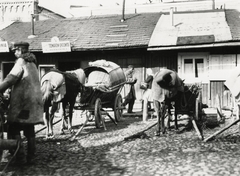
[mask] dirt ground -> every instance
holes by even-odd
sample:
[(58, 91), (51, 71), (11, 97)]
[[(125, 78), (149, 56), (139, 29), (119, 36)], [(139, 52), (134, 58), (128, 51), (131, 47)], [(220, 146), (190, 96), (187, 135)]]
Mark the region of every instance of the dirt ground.
[[(59, 134), (60, 123), (54, 125), (55, 138), (50, 140), (45, 140), (45, 130), (41, 131), (37, 134), (37, 156), (33, 165), (26, 165), (19, 167), (11, 165), (6, 169), (6, 175), (34, 175), (38, 176), (49, 175), (94, 175), (109, 175), (113, 176), (120, 175), (128, 176), (171, 175), (235, 175), (240, 175), (240, 152), (239, 148), (240, 144), (239, 131), (238, 125), (234, 126), (209, 142), (204, 142), (199, 139), (194, 129), (184, 130), (188, 121), (187, 119), (179, 119), (180, 129), (177, 133), (173, 128), (164, 135), (158, 137), (154, 135), (156, 128), (155, 126), (141, 134), (128, 138), (130, 136), (150, 127), (156, 123), (156, 119), (151, 119), (145, 123), (142, 122), (141, 113), (136, 113), (132, 114), (125, 114), (123, 119), (116, 125), (112, 123), (109, 119), (106, 119), (106, 132), (103, 128), (95, 129), (94, 121), (89, 123), (74, 141), (70, 140), (72, 136), (68, 131), (64, 136)], [(204, 137), (207, 137), (230, 123), (233, 120), (229, 118), (224, 123), (211, 128), (205, 125), (203, 131)], [(83, 119), (74, 116), (74, 131), (78, 130)], [(1, 171), (7, 162), (1, 162)], [(38, 126), (38, 130), (42, 127)], [(59, 118), (54, 119), (59, 121)]]

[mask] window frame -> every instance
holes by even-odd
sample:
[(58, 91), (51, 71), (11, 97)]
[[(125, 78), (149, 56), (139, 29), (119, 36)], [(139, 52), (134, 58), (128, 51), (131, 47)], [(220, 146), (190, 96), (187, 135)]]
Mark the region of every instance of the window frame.
[(41, 68), (47, 68), (52, 69), (50, 68), (54, 68), (57, 66), (54, 64), (40, 64), (38, 67), (39, 73), (39, 77), (41, 80), (41, 77), (45, 74), (41, 75)]
[[(178, 56), (178, 72), (180, 77), (185, 80), (186, 83), (197, 83), (199, 82), (204, 83), (208, 83), (209, 80), (207, 78), (208, 69), (208, 65), (209, 53), (205, 52), (201, 52), (203, 53), (179, 53)], [(192, 59), (192, 68), (194, 76), (192, 77), (188, 77), (185, 73), (185, 62), (183, 62), (187, 59)], [(198, 59), (203, 59), (203, 75), (199, 77), (196, 77), (196, 73), (195, 68), (197, 58)]]

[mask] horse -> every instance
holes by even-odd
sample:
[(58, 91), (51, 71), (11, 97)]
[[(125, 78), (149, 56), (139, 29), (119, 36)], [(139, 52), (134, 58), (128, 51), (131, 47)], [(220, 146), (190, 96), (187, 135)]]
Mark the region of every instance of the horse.
[[(154, 87), (158, 90), (157, 92), (159, 93), (160, 99), (153, 98), (154, 105), (154, 109), (157, 114), (158, 124), (156, 134), (158, 137), (160, 134), (160, 126), (161, 128), (162, 135), (166, 132), (164, 120), (166, 113), (170, 118), (171, 114), (171, 108), (175, 107), (175, 120), (174, 118), (175, 125), (175, 129), (178, 130), (178, 126), (177, 117), (178, 113), (181, 112), (186, 113), (190, 115), (194, 115), (200, 110), (196, 108), (196, 100), (199, 95), (199, 93), (200, 87), (196, 84), (194, 84), (190, 86), (188, 86), (184, 84), (184, 80), (182, 80), (178, 76), (176, 72), (170, 71), (166, 71), (161, 73), (157, 73), (153, 81)], [(168, 128), (170, 128), (170, 121), (168, 117)], [(166, 79), (165, 75), (170, 75), (170, 77)], [(175, 75), (172, 78), (171, 75)], [(202, 134), (198, 134), (202, 137)], [(201, 105), (197, 107), (200, 108)], [(176, 79), (175, 81), (173, 80)]]
[(178, 77), (177, 73), (173, 71), (168, 69), (163, 69), (165, 70), (161, 70), (155, 74), (153, 79), (152, 86), (152, 97), (154, 106), (154, 110), (156, 113), (157, 119), (158, 121), (157, 125), (156, 136), (160, 136), (160, 128), (163, 135), (165, 132), (165, 126), (164, 121), (166, 110), (166, 105), (170, 106), (170, 104), (174, 99), (174, 98), (177, 94), (178, 90), (183, 92), (183, 81)]
[[(54, 137), (53, 132), (53, 121), (54, 115), (59, 106), (60, 103), (62, 103), (62, 122), (60, 132), (60, 134), (64, 134), (65, 125), (66, 119), (67, 118), (68, 130), (72, 133), (73, 132), (72, 127), (72, 120), (73, 110), (77, 95), (83, 91), (86, 77), (83, 69), (80, 68), (75, 70), (63, 72), (55, 69), (51, 70), (41, 77), (41, 85), (42, 97), (44, 104), (44, 114), (45, 112), (44, 121), (47, 128), (46, 133), (46, 138), (50, 138)], [(68, 118), (66, 116), (66, 108), (69, 103), (69, 113)], [(51, 108), (50, 115), (49, 110), (50, 106)]]

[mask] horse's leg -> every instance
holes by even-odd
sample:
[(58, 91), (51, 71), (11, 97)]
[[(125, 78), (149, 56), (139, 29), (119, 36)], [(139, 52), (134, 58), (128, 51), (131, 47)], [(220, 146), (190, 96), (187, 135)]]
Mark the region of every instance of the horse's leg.
[(178, 119), (178, 114), (176, 106), (176, 104), (175, 102), (174, 109), (174, 113), (175, 119), (174, 117), (175, 126), (175, 130), (178, 130), (178, 121), (177, 117)]
[(48, 133), (49, 137), (54, 137), (53, 132), (53, 123), (54, 115), (58, 107), (58, 103), (54, 102), (52, 105), (51, 112), (50, 111), (49, 125), (48, 123), (49, 127), (49, 135)]
[(74, 132), (72, 128), (72, 124), (73, 110), (75, 102), (76, 101), (71, 101), (73, 102), (70, 102), (69, 110), (68, 123), (68, 129), (72, 134)]
[(160, 136), (160, 104), (157, 100), (153, 100), (154, 107), (155, 113), (156, 111), (157, 121), (157, 129), (155, 134), (156, 136)]
[(64, 100), (61, 104), (62, 106), (61, 107), (62, 111), (61, 116), (62, 119), (61, 124), (60, 134), (64, 134), (65, 124), (66, 123), (67, 123), (65, 119), (66, 117), (66, 108), (67, 104)]
[(43, 117), (44, 123), (46, 127), (46, 138), (48, 138), (49, 130), (49, 108), (46, 108), (46, 112), (45, 112)]
[(161, 105), (160, 109), (161, 109), (159, 113), (161, 118), (161, 131), (163, 135), (166, 131), (165, 130), (165, 122), (164, 124), (165, 120), (166, 109), (166, 105), (164, 101), (162, 105), (160, 104)]
[(167, 110), (167, 117), (168, 115), (167, 122), (167, 126), (168, 130), (170, 130), (170, 126), (171, 114), (171, 105), (168, 105)]

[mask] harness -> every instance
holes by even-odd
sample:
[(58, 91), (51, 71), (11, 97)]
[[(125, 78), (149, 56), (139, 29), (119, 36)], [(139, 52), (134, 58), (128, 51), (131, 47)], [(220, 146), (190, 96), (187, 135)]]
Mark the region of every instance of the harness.
[[(181, 104), (181, 109), (186, 109), (187, 106), (188, 108), (189, 103), (193, 101), (192, 100), (196, 99), (196, 96), (198, 92), (198, 88), (197, 87), (197, 92), (193, 91), (191, 91), (195, 85), (191, 85), (186, 92), (184, 89), (183, 95), (181, 97), (181, 102), (180, 106)], [(188, 99), (187, 101), (186, 94), (187, 92), (191, 92), (191, 95)]]

